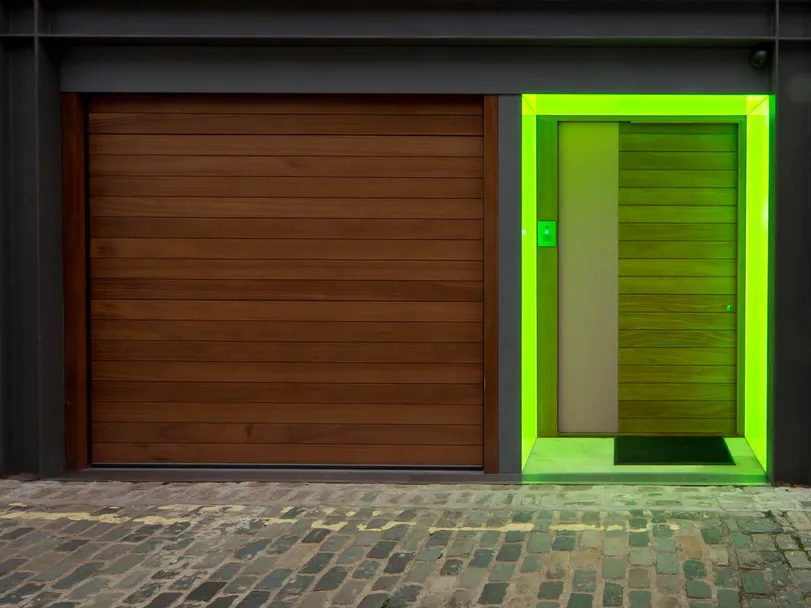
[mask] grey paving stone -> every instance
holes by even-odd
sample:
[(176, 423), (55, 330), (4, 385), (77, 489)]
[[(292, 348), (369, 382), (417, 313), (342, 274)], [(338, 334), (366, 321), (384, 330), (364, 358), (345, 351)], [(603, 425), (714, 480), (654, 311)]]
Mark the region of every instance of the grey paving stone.
[(597, 572), (593, 570), (576, 570), (573, 575), (572, 589), (574, 593), (583, 592), (594, 592), (596, 589), (596, 578)]
[(504, 544), (497, 553), (496, 558), (496, 562), (517, 562), (520, 558), (522, 550), (521, 546), (516, 544)]
[(497, 563), (493, 568), (490, 575), (490, 582), (509, 582), (513, 575), (515, 570), (515, 564), (511, 563)]
[(614, 558), (605, 558), (602, 563), (602, 576), (606, 579), (625, 579), (626, 567), (624, 561)]
[(366, 595), (360, 603), (358, 608), (382, 608), (388, 605), (389, 596), (385, 593), (378, 593)]
[(672, 554), (658, 554), (656, 557), (656, 571), (660, 574), (675, 574), (679, 572), (679, 565), (677, 557)]
[(740, 608), (739, 592), (737, 590), (721, 589), (717, 591), (718, 608)]
[(384, 573), (389, 574), (396, 574), (404, 572), (414, 556), (412, 553), (393, 553), (389, 559), (384, 570)]
[(538, 599), (556, 600), (560, 597), (563, 591), (563, 581), (547, 581), (542, 583), (541, 583), (538, 595)]
[(765, 578), (763, 573), (758, 571), (744, 571), (742, 574), (742, 586), (745, 593), (764, 595), (770, 593), (770, 587)]
[(628, 583), (631, 588), (644, 589), (649, 588), (651, 583), (650, 580), (650, 574), (647, 569), (639, 568), (630, 568), (628, 578)]
[(364, 560), (355, 570), (353, 574), (353, 578), (366, 580), (374, 578), (382, 565), (382, 562), (373, 560)]

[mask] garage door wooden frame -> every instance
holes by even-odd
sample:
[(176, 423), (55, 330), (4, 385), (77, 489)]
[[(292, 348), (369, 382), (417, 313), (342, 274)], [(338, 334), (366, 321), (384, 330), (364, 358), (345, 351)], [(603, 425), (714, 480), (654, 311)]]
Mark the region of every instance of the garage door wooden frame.
[[(63, 260), (65, 335), (65, 391), (66, 465), (69, 470), (82, 470), (90, 465), (89, 396), (89, 316), (88, 275), (87, 148), (87, 104), (80, 94), (62, 93)], [(483, 112), (484, 162), (484, 236), (483, 355), (483, 469), (486, 474), (498, 473), (498, 234), (498, 96), (484, 96)]]

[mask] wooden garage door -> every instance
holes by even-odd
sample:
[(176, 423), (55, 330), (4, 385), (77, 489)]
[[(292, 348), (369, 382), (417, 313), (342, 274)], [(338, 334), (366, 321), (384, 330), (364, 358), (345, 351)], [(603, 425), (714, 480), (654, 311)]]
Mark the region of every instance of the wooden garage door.
[(89, 105), (91, 377), (91, 458), (94, 463), (183, 463), (482, 466), (483, 395), (483, 103), (481, 98), (181, 97), (128, 96), (95, 98)]

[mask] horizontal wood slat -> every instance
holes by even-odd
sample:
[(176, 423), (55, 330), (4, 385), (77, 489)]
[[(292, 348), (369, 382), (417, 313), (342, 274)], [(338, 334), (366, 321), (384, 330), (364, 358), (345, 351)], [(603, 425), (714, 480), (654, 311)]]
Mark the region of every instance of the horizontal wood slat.
[(369, 115), (347, 114), (289, 115), (267, 114), (227, 114), (223, 113), (205, 114), (197, 113), (184, 115), (148, 113), (143, 114), (121, 113), (109, 113), (99, 114), (90, 112), (88, 122), (88, 131), (93, 134), (196, 134), (237, 135), (444, 135), (481, 136), (483, 128), (482, 117), (461, 115), (407, 115), (387, 114)]
[(723, 134), (686, 134), (679, 132), (675, 133), (657, 133), (653, 134), (621, 133), (619, 137), (620, 151), (645, 151), (666, 152), (683, 151), (706, 152), (734, 152), (737, 148), (738, 135), (733, 133)]
[(620, 239), (624, 241), (680, 241), (736, 242), (737, 237), (737, 228), (735, 224), (722, 223), (708, 224), (673, 223), (620, 223), (619, 228)]
[(658, 313), (665, 312), (669, 313), (692, 312), (712, 313), (727, 312), (728, 305), (734, 304), (733, 299), (724, 295), (692, 295), (670, 294), (646, 295), (626, 295), (619, 295), (619, 308), (621, 312), (653, 312)]
[(369, 407), (385, 407), (390, 404), (433, 405), (482, 405), (482, 387), (478, 384), (406, 384), (266, 383), (184, 382), (95, 382), (91, 385), (95, 400), (113, 402), (181, 402), (186, 401), (198, 403), (286, 403), (365, 404)]
[(623, 241), (619, 243), (620, 261), (634, 258), (645, 259), (713, 260), (720, 259), (735, 260), (737, 244), (733, 242), (688, 242), (666, 241)]
[(652, 206), (620, 206), (619, 211), (619, 222), (624, 223), (668, 223), (733, 224), (737, 222), (737, 208), (729, 206)]
[(661, 400), (666, 401), (730, 401), (735, 399), (737, 390), (735, 384), (729, 383), (710, 384), (706, 383), (626, 383), (620, 384), (619, 393), (620, 401), (626, 400), (630, 401), (634, 400), (651, 401)]
[(475, 137), (411, 136), (313, 136), (279, 135), (275, 136), (247, 135), (92, 135), (88, 136), (90, 155), (115, 154), (119, 155), (244, 156), (300, 156), (401, 157), (405, 156), (428, 157), (470, 157), (481, 158), (483, 152), (482, 139)]
[(736, 366), (736, 349), (732, 348), (663, 348), (619, 348), (619, 366), (652, 365), (683, 366), (705, 365)]
[(397, 260), (356, 260), (312, 259), (248, 260), (208, 259), (201, 255), (199, 259), (93, 259), (90, 266), (94, 277), (107, 278), (204, 279), (280, 279), (303, 280), (334, 280), (338, 277), (347, 280), (386, 280), (395, 277), (402, 281), (424, 281), (428, 280), (451, 281), (475, 281), (481, 278), (482, 261), (433, 261), (427, 263), (421, 259), (401, 261)]
[(727, 260), (663, 259), (622, 259), (619, 264), (619, 276), (648, 276), (671, 277), (735, 277), (737, 273), (737, 265), (734, 259)]
[(202, 197), (298, 197), (417, 198), (479, 198), (483, 195), (482, 180), (474, 178), (369, 178), (333, 177), (314, 178), (292, 177), (190, 177), (130, 176), (96, 176), (89, 179), (89, 191), (91, 196)]
[(623, 152), (619, 158), (619, 170), (709, 170), (736, 171), (738, 163), (737, 155), (733, 152)]
[(99, 340), (92, 343), (94, 361), (139, 361), (222, 362), (343, 363), (482, 363), (482, 343), (427, 343), (411, 342), (407, 343), (315, 342), (285, 342), (251, 341), (234, 342), (214, 341), (121, 341)]
[(97, 319), (92, 323), (91, 336), (94, 340), (203, 341), (336, 342), (430, 342), (437, 343), (482, 342), (482, 323), (449, 322), (445, 323), (397, 322), (316, 322), (312, 321), (294, 322), (159, 320), (117, 320)]
[[(173, 259), (188, 266), (192, 260), (297, 260), (301, 261), (322, 260), (328, 267), (331, 263), (338, 269), (351, 265), (344, 261), (328, 262), (332, 260), (376, 260), (401, 264), (410, 260), (454, 261), (483, 260), (483, 250), (481, 242), (476, 240), (342, 239), (214, 239), (192, 238), (179, 239), (167, 238), (95, 238), (90, 240), (90, 254), (100, 266), (117, 263), (113, 260), (124, 258), (146, 263), (154, 259)], [(339, 280), (346, 278), (339, 272), (328, 278)], [(260, 268), (268, 264), (255, 263), (253, 267)], [(435, 265), (408, 265), (415, 268)], [(464, 273), (463, 266), (457, 266), (456, 270)], [(236, 269), (240, 265), (229, 262)], [(379, 262), (368, 267), (378, 267)]]
[(269, 464), (481, 466), (483, 461), (483, 354), (484, 160), (482, 99), (433, 97), (171, 96), (100, 96), (91, 101), (89, 118), (90, 272), (93, 421), (92, 452), (96, 463)]
[(276, 95), (272, 96), (220, 94), (198, 95), (181, 94), (177, 95), (127, 94), (123, 95), (103, 95), (92, 98), (88, 105), (90, 113), (174, 113), (183, 115), (201, 113), (278, 114), (286, 115), (331, 114), (356, 114), (365, 115), (390, 114), (483, 115), (483, 98), (475, 96), (455, 96), (451, 97), (410, 95), (406, 97), (393, 95)]
[(482, 382), (482, 364), (394, 363), (309, 363), (199, 362), (137, 362), (97, 361), (94, 365), (94, 378), (101, 382), (204, 382), (212, 378), (222, 382), (343, 383), (401, 384), (422, 383), (451, 384), (473, 384)]
[(682, 135), (697, 134), (726, 134), (730, 135), (737, 134), (738, 125), (735, 123), (708, 123), (700, 122), (694, 123), (672, 122), (650, 123), (652, 122), (630, 122), (624, 121), (619, 123), (619, 132), (622, 134), (678, 134)]
[(619, 421), (619, 433), (642, 435), (710, 435), (727, 437), (736, 436), (736, 419), (732, 418), (712, 419), (708, 418), (686, 419), (681, 418), (671, 419), (649, 419), (645, 420), (624, 418)]
[(737, 188), (657, 188), (651, 187), (649, 188), (619, 188), (619, 202), (620, 206), (629, 205), (636, 205), (693, 206), (737, 206)]
[(375, 199), (315, 198), (200, 198), (156, 197), (96, 197), (91, 200), (92, 217), (197, 218), (264, 218), (407, 219), (482, 219), (481, 199), (407, 199), (397, 198)]
[(483, 168), (481, 159), (476, 158), (428, 157), (367, 157), (363, 158), (349, 157), (229, 156), (149, 156), (95, 155), (90, 158), (91, 175), (102, 176), (207, 176), (230, 177), (362, 177), (383, 178), (404, 177), (419, 178), (442, 177), (473, 178), (482, 176)]
[(654, 366), (650, 365), (625, 366), (619, 365), (619, 378), (621, 383), (637, 383), (654, 382), (688, 384), (701, 383), (710, 383), (714, 384), (727, 383), (734, 384), (736, 380), (736, 365), (727, 366), (669, 365)]
[(303, 239), (397, 239), (412, 240), (422, 238), (430, 240), (482, 240), (483, 224), (482, 220), (340, 219), (216, 219), (99, 218), (91, 219), (91, 229), (95, 237), (114, 238), (183, 238), (278, 239), (282, 240)]
[(623, 312), (620, 319), (619, 329), (644, 329), (657, 330), (661, 329), (706, 330), (723, 330), (734, 331), (737, 325), (737, 316), (733, 313), (707, 313), (693, 312), (683, 313), (667, 312), (663, 313), (645, 312)]
[(369, 465), (388, 466), (434, 466), (438, 461), (448, 466), (480, 466), (482, 448), (478, 446), (422, 446), (418, 448), (405, 450), (400, 446), (369, 446), (331, 445), (327, 446), (266, 444), (260, 445), (239, 445), (219, 443), (205, 444), (106, 443), (93, 443), (93, 455), (98, 464), (147, 464), (151, 463), (180, 464), (237, 464), (278, 465), (296, 464), (301, 465), (318, 465), (327, 462), (337, 462), (347, 466)]
[(733, 170), (722, 171), (718, 170), (680, 170), (676, 169), (662, 170), (655, 170), (651, 169), (639, 170), (626, 169), (619, 172), (619, 187), (652, 187), (735, 188), (737, 183), (737, 171)]
[(622, 401), (619, 404), (620, 417), (627, 419), (639, 418), (672, 419), (730, 419), (735, 417), (736, 411), (736, 401)]
[(121, 300), (92, 300), (90, 313), (92, 319), (123, 320), (150, 320), (253, 321), (286, 321), (407, 322), (481, 323), (482, 319), (482, 302), (322, 302), (302, 301), (296, 302), (274, 301), (257, 302), (247, 301)]
[(734, 277), (715, 277), (711, 278), (699, 277), (619, 277), (619, 294), (666, 294), (677, 295), (682, 294), (705, 295), (732, 295), (736, 294), (737, 282)]
[(481, 426), (477, 425), (459, 425), (437, 424), (412, 425), (402, 424), (390, 425), (368, 424), (339, 425), (309, 422), (304, 424), (268, 424), (250, 423), (95, 423), (92, 428), (93, 437), (97, 443), (152, 443), (159, 444), (190, 443), (309, 445), (430, 446), (458, 445), (462, 446), (482, 446)]
[(406, 283), (399, 281), (338, 281), (250, 280), (229, 279), (225, 280), (141, 279), (96, 279), (91, 286), (91, 296), (98, 300), (212, 300), (305, 301), (309, 300), (328, 301), (349, 301), (482, 302), (482, 284), (474, 281), (464, 282), (423, 281)]
[(736, 344), (736, 331), (668, 330), (619, 330), (619, 348), (632, 348), (636, 347), (651, 348), (734, 348)]
[(310, 424), (314, 421), (324, 424), (336, 425), (341, 428), (357, 424), (408, 425), (448, 424), (459, 425), (480, 425), (482, 417), (481, 405), (421, 405), (388, 403), (383, 406), (371, 404), (237, 403), (108, 402), (94, 402), (94, 420), (99, 423), (219, 423), (292, 424)]

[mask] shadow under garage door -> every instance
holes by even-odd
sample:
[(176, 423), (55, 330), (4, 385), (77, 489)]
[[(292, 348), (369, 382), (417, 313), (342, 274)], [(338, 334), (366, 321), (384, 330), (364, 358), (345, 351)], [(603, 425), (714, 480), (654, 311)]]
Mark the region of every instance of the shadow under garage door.
[(482, 467), (483, 255), (483, 102), (482, 98), (189, 96), (101, 96), (90, 100), (88, 122), (91, 378), (91, 461), (96, 464), (224, 464)]

